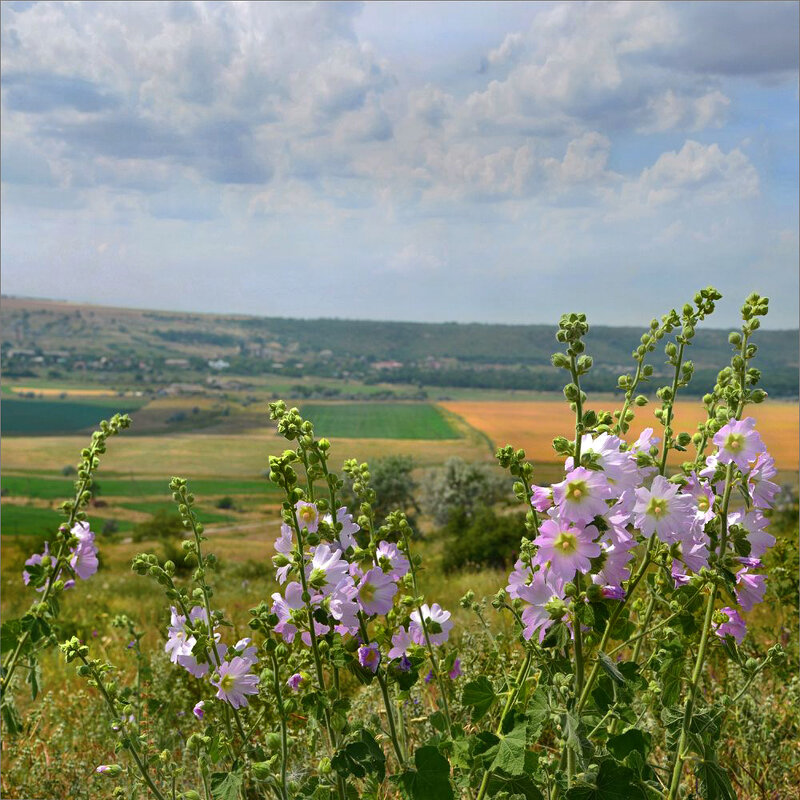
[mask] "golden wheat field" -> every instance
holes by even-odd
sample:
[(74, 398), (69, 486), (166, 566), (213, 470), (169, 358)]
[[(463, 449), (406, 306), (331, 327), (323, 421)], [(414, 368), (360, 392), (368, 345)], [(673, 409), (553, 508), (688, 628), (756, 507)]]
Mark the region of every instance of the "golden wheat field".
[[(570, 436), (574, 426), (574, 414), (564, 401), (508, 402), (499, 401), (481, 402), (441, 402), (444, 408), (462, 417), (467, 423), (486, 434), (498, 447), (508, 444), (525, 449), (529, 459), (536, 462), (557, 462), (562, 459), (552, 450), (552, 439), (558, 435)], [(758, 429), (781, 470), (794, 471), (798, 470), (798, 437), (800, 429), (798, 422), (798, 404), (786, 402), (767, 402), (761, 405), (749, 407), (747, 413), (756, 418)], [(675, 430), (693, 433), (698, 422), (705, 419), (705, 410), (699, 401), (679, 401), (675, 407)], [(653, 427), (657, 432), (661, 426), (652, 414), (655, 407), (652, 403), (638, 410), (632, 428), (635, 438), (645, 427)], [(675, 464), (683, 460), (678, 453), (673, 455)]]

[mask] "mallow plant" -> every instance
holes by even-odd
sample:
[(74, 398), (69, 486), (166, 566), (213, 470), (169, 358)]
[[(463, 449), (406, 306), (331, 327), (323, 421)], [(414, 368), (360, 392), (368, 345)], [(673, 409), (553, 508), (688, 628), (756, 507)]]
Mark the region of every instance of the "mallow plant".
[[(114, 796), (223, 800), (238, 798), (349, 798), (594, 800), (696, 797), (730, 800), (737, 795), (716, 750), (727, 720), (758, 677), (783, 655), (778, 644), (756, 658), (747, 644), (747, 615), (764, 597), (766, 580), (761, 560), (774, 541), (769, 526), (777, 471), (747, 407), (764, 401), (753, 340), (769, 302), (753, 293), (742, 307), (742, 327), (729, 335), (732, 357), (702, 401), (706, 418), (693, 433), (678, 430), (675, 402), (694, 376), (690, 351), (698, 325), (713, 312), (720, 293), (707, 287), (682, 308), (652, 321), (633, 354), (635, 370), (619, 379), (620, 409), (591, 408), (581, 381), (593, 366), (584, 341), (590, 329), (583, 313), (561, 317), (552, 364), (566, 372), (565, 399), (574, 414), (574, 430), (552, 442), (564, 465), (563, 479), (539, 484), (524, 451), (507, 445), (496, 452), (510, 489), (528, 513), (513, 572), (488, 602), (467, 592), (460, 605), (476, 614), (478, 632), (460, 633), (449, 610), (426, 593), (416, 533), (401, 510), (379, 518), (368, 464), (350, 458), (334, 473), (330, 444), (297, 409), (271, 402), (268, 413), (289, 446), (269, 460), (269, 480), (284, 493), (274, 545), (260, 555), (275, 568), (275, 591), (252, 608), (245, 637), (215, 600), (216, 562), (187, 480), (174, 477), (169, 486), (188, 535), (181, 544), (194, 568), (188, 579), (177, 576), (174, 563), (145, 552), (133, 558), (133, 572), (155, 581), (165, 596), (160, 644), (174, 668), (196, 682), (201, 699), (189, 710), (194, 728), (181, 745), (159, 751), (140, 721), (140, 688), (125, 685), (116, 669), (74, 636), (60, 646), (105, 707), (117, 757), (95, 771), (115, 784)], [(20, 724), (7, 695), (23, 662), (36, 695), (35, 646), (57, 635), (58, 593), (91, 577), (97, 566), (94, 539), (82, 508), (105, 437), (128, 424), (117, 417), (97, 434), (82, 463), (78, 492), (52, 550), (30, 557), (22, 579), (39, 594), (28, 616), (3, 623), (3, 718)], [(653, 355), (663, 344), (670, 378), (658, 389), (654, 425), (630, 437), (635, 410), (649, 403), (643, 391), (654, 379)], [(471, 650), (459, 652), (459, 644), (483, 638), (491, 655), (482, 673)], [(739, 676), (733, 696), (715, 689), (720, 665)], [(143, 634), (125, 617), (114, 624), (129, 631), (139, 659)], [(345, 477), (352, 488), (350, 506), (342, 501)]]

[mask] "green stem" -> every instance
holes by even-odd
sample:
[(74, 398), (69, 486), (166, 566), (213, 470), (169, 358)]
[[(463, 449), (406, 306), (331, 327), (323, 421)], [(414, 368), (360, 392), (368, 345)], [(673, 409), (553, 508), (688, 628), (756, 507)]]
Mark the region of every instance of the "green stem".
[[(514, 686), (509, 689), (508, 696), (495, 732), (496, 737), (501, 734), (505, 720), (507, 716), (518, 696), (521, 688), (525, 683), (527, 674), (532, 660), (533, 652), (529, 649), (527, 652), (526, 657), (517, 674)], [(476, 800), (483, 800), (487, 790), (490, 777), (492, 773), (492, 769), (487, 769), (484, 774)]]
[(287, 781), (288, 745), (287, 722), (283, 702), (279, 674), (279, 667), (276, 655), (274, 649), (270, 653), (273, 668), (274, 680), (274, 685), (280, 721), (281, 733), (281, 792), (282, 800), (288, 800)]

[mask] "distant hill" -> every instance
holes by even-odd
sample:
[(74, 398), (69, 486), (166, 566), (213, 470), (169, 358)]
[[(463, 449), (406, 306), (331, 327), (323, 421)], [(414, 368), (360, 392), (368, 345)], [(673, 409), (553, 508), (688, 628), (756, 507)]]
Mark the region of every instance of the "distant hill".
[[(137, 310), (28, 299), (2, 297), (3, 369), (12, 371), (36, 358), (52, 361), (52, 353), (61, 353), (62, 363), (104, 359), (135, 369), (139, 362), (185, 362), (194, 369), (205, 367), (208, 360), (225, 359), (231, 374), (252, 374), (275, 371), (283, 375), (346, 376), (370, 382), (410, 383), (425, 386), (469, 386), (491, 388), (558, 390), (564, 377), (550, 366), (550, 356), (557, 348), (554, 325), (521, 325), (393, 322), (329, 319), (312, 320)], [(645, 328), (593, 326), (585, 342), (595, 364), (586, 388), (614, 390), (617, 375), (631, 369), (631, 354)], [(775, 396), (796, 396), (798, 392), (798, 330), (763, 330), (754, 339), (759, 348), (756, 364), (764, 373), (764, 387)], [(727, 330), (700, 327), (688, 356), (696, 363), (696, 391), (704, 392), (731, 356)], [(656, 352), (651, 360), (658, 374), (666, 374), (663, 352)]]

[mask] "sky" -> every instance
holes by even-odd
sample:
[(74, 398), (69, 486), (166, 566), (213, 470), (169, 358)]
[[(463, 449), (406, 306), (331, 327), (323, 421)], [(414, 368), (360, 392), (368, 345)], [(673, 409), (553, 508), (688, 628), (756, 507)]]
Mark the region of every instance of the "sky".
[(732, 326), (744, 296), (756, 290), (772, 299), (765, 327), (794, 328), (798, 326), (798, 2), (463, 3), (137, 2), (5, 2), (1, 3), (2, 292), (118, 306), (294, 317), (551, 324), (563, 312), (584, 311), (595, 324), (643, 325), (711, 283), (723, 293), (714, 326)]

